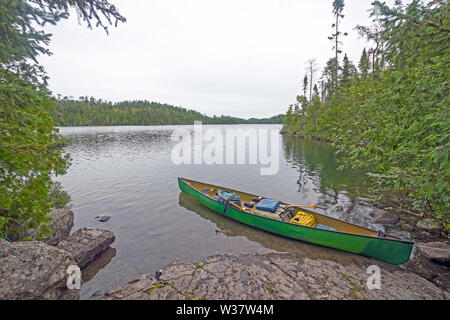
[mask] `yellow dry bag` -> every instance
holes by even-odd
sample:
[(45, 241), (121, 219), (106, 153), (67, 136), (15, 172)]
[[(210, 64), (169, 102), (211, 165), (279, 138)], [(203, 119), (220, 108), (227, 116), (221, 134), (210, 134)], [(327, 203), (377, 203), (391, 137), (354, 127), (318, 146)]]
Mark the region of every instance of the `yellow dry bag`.
[(317, 225), (314, 215), (311, 214), (303, 211), (299, 211), (290, 221), (290, 223), (292, 223), (301, 225), (309, 227), (316, 227)]

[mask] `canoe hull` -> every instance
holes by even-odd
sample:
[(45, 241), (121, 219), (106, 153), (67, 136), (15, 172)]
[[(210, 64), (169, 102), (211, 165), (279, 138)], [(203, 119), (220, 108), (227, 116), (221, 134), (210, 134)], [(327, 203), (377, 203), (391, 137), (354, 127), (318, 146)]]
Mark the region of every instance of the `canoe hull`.
[(289, 238), (345, 251), (365, 256), (387, 262), (393, 264), (401, 264), (408, 261), (413, 246), (413, 242), (398, 240), (394, 240), (330, 231), (296, 225), (256, 215), (243, 212), (231, 206), (226, 206), (203, 194), (185, 182), (183, 179), (179, 178), (178, 181), (180, 190), (196, 198), (206, 206), (220, 214), (247, 225)]

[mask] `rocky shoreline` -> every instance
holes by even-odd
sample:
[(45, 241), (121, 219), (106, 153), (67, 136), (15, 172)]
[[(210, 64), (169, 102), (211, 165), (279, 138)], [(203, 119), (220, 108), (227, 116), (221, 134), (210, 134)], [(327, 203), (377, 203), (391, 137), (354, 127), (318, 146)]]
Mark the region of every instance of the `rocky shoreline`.
[[(363, 257), (354, 258), (348, 253), (348, 259), (336, 259), (333, 254), (320, 257), (297, 256), (287, 253), (258, 254), (237, 256), (221, 255), (206, 258), (199, 263), (175, 262), (152, 275), (146, 274), (124, 285), (94, 294), (90, 299), (99, 300), (112, 300), (135, 299), (145, 300), (162, 299), (431, 299), (450, 299), (450, 246), (447, 241), (416, 242), (413, 253), (414, 257), (404, 265), (396, 266)], [(73, 212), (68, 210), (54, 210), (51, 214), (53, 235), (41, 241), (11, 242), (0, 239), (0, 299), (50, 299), (75, 300), (80, 298), (80, 290), (67, 289), (68, 267), (78, 265), (83, 283), (93, 278), (98, 270), (107, 265), (116, 252), (111, 246), (115, 239), (113, 232), (100, 229), (82, 228), (70, 234), (73, 224)], [(392, 225), (404, 223), (400, 217), (376, 208), (370, 216), (380, 224)], [(380, 289), (370, 289), (367, 284), (370, 275), (366, 269), (372, 265), (378, 265), (381, 272)], [(429, 234), (433, 229), (421, 231)]]
[(80, 299), (80, 289), (69, 289), (67, 284), (70, 274), (68, 273), (69, 267), (77, 266), (82, 270), (99, 257), (115, 240), (114, 234), (107, 230), (86, 228), (82, 228), (70, 235), (73, 225), (74, 217), (73, 211), (57, 209), (51, 212), (52, 222), (51, 226), (53, 231), (52, 236), (39, 241), (9, 242), (0, 238), (0, 300), (17, 300), (44, 299), (73, 300)]
[(371, 288), (366, 284), (370, 276), (367, 271), (370, 261), (365, 265), (350, 264), (346, 265), (330, 260), (320, 260), (307, 258), (299, 259), (282, 253), (276, 254), (232, 256), (222, 255), (210, 257), (197, 264), (182, 262), (175, 262), (154, 275), (146, 274), (128, 284), (111, 289), (91, 299), (96, 300), (144, 300), (177, 299), (194, 300), (205, 299), (234, 300), (309, 300), (313, 299), (330, 300), (401, 300), (405, 299), (430, 300), (450, 299), (450, 293), (438, 287), (424, 278), (412, 272), (404, 270), (396, 266), (383, 265), (381, 272), (380, 289)]
[(332, 143), (332, 141), (330, 140), (325, 139), (317, 137), (312, 137), (308, 138), (304, 136), (300, 135), (296, 133), (290, 133), (286, 131), (281, 130), (280, 133), (280, 134), (284, 136), (295, 137), (303, 139), (307, 139), (308, 140), (321, 142)]

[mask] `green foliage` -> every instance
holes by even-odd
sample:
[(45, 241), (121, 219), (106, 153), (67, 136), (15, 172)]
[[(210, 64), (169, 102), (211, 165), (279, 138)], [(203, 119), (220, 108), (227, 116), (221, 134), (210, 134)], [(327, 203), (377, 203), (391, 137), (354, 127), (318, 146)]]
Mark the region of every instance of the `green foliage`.
[(65, 140), (59, 135), (49, 111), (56, 105), (46, 87), (47, 77), (43, 68), (37, 63), (36, 58), (39, 54), (51, 55), (47, 47), (52, 36), (39, 29), (48, 23), (55, 24), (60, 20), (68, 17), (69, 11), (72, 7), (77, 11), (79, 19), (86, 22), (89, 28), (92, 22), (108, 31), (106, 24), (125, 20), (108, 1), (102, 0), (79, 1), (75, 0), (1, 0), (0, 5), (0, 237), (15, 240), (28, 239), (26, 235), (28, 230), (37, 229), (36, 239), (40, 239), (51, 233), (48, 214), (52, 206), (66, 206), (69, 199), (51, 179), (53, 175), (63, 174), (67, 168), (69, 158), (62, 150)]
[[(346, 166), (369, 168), (375, 190), (393, 190), (401, 192), (412, 200), (413, 208), (425, 216), (432, 216), (445, 223), (449, 224), (450, 200), (450, 120), (449, 99), (450, 61), (449, 57), (450, 27), (449, 1), (435, 1), (428, 5), (416, 0), (407, 6), (396, 5), (392, 8), (375, 0), (379, 21), (376, 33), (369, 33), (378, 40), (377, 51), (372, 51), (376, 65), (371, 71), (367, 51), (362, 52), (358, 73), (348, 59), (344, 59), (343, 67), (336, 90), (328, 93), (325, 102), (314, 110), (307, 106), (303, 115), (287, 114), (285, 123), (302, 122), (302, 127), (289, 129), (302, 136), (334, 141), (340, 154), (345, 155), (344, 162)], [(323, 78), (333, 84), (331, 63), (325, 69)], [(359, 27), (366, 32), (370, 29)]]
[(60, 174), (64, 173), (67, 166), (67, 156), (63, 155), (62, 150), (59, 146), (62, 140), (53, 127), (53, 122), (49, 114), (49, 109), (55, 104), (46, 91), (40, 90), (30, 82), (20, 79), (16, 74), (0, 72), (0, 125), (1, 138), (0, 143), (0, 214), (2, 218), (0, 223), (1, 236), (16, 240), (22, 235), (24, 224), (27, 229), (34, 229), (41, 223), (48, 223), (47, 214), (50, 210), (50, 203), (48, 199), (48, 190), (51, 183), (51, 173)]
[(371, 65), (369, 57), (368, 57), (366, 49), (364, 47), (358, 66), (360, 74), (360, 77), (363, 79), (367, 79), (368, 76), (370, 71)]
[(336, 58), (330, 58), (327, 62), (327, 63), (323, 71), (322, 77), (324, 80), (325, 102), (327, 102), (336, 94), (337, 90), (337, 85), (339, 77), (339, 72), (340, 68)]
[(353, 63), (349, 60), (347, 55), (345, 55), (343, 61), (342, 71), (340, 81), (341, 86), (345, 87), (349, 86), (358, 78), (357, 75), (357, 70)]
[(71, 204), (71, 198), (69, 194), (63, 189), (61, 183), (59, 182), (53, 182), (49, 190), (49, 195), (48, 200), (51, 204), (52, 209), (53, 208), (62, 209), (70, 209), (72, 205)]
[(65, 98), (58, 100), (57, 107), (52, 110), (52, 116), (58, 125), (62, 126), (75, 125), (79, 125), (83, 126), (94, 125), (102, 126), (109, 125), (174, 125), (191, 124), (195, 121), (201, 121), (205, 124), (275, 124), (282, 123), (284, 115), (280, 115), (265, 119), (257, 119), (253, 118), (246, 120), (228, 116), (218, 116), (209, 117), (196, 111), (155, 102), (143, 101), (126, 101), (114, 103), (81, 96), (79, 100), (73, 100)]

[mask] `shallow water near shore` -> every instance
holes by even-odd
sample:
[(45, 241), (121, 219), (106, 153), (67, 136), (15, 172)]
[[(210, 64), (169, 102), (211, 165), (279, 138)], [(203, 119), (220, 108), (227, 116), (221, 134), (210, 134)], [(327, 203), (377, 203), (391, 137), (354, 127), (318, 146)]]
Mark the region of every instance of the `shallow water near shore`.
[[(75, 221), (74, 230), (83, 227), (106, 228), (116, 234), (116, 240), (103, 261), (98, 263), (100, 271), (87, 277), (81, 291), (81, 299), (89, 299), (94, 292), (103, 291), (135, 279), (144, 273), (153, 273), (176, 260), (181, 260), (195, 263), (211, 255), (280, 252), (288, 252), (295, 256), (336, 260), (344, 264), (356, 261), (364, 263), (370, 259), (347, 253), (291, 240), (248, 227), (216, 214), (188, 195), (180, 193), (176, 177), (184, 177), (262, 195), (294, 204), (318, 204), (318, 212), (369, 228), (382, 230), (408, 240), (410, 235), (397, 229), (384, 230), (383, 226), (372, 223), (366, 185), (367, 179), (364, 172), (356, 170), (337, 171), (338, 164), (334, 148), (329, 144), (282, 136), (278, 137), (280, 143), (279, 172), (271, 176), (260, 176), (260, 165), (175, 165), (171, 160), (171, 152), (177, 142), (171, 140), (172, 131), (180, 127), (191, 131), (193, 126), (122, 126), (118, 127), (62, 127), (59, 133), (73, 140), (65, 150), (71, 154), (72, 164), (66, 175), (57, 178), (72, 198)], [(282, 129), (276, 125), (225, 125), (203, 127), (221, 129)], [(107, 215), (112, 218), (103, 224), (93, 218), (100, 215)]]

